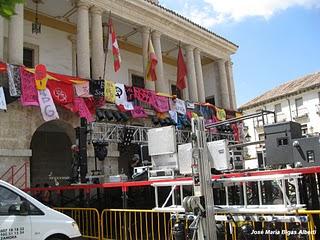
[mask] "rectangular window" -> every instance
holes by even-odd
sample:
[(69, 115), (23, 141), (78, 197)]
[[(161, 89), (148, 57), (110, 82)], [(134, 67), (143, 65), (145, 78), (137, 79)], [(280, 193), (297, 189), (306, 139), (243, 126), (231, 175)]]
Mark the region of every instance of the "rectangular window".
[(34, 66), (34, 49), (26, 48), (24, 48), (23, 51), (23, 63), (26, 67), (33, 68)]
[(301, 125), (302, 135), (305, 136), (308, 134), (308, 128), (307, 124), (303, 124)]
[(258, 135), (259, 141), (265, 140), (265, 134), (263, 133)]
[(299, 116), (300, 112), (298, 111), (301, 111), (301, 107), (303, 106), (303, 98), (302, 97), (300, 98), (295, 99), (296, 114), (297, 118)]
[(172, 95), (176, 95), (178, 97), (176, 98), (182, 99), (182, 91), (175, 86), (177, 85), (171, 84), (171, 93)]
[(274, 107), (274, 110), (276, 114), (282, 112), (282, 107), (280, 102), (278, 105), (277, 103)]
[(215, 97), (213, 96), (206, 98), (206, 102), (211, 104), (214, 105), (215, 105)]
[(131, 74), (132, 84), (132, 86), (141, 88), (145, 88), (144, 77), (134, 74)]

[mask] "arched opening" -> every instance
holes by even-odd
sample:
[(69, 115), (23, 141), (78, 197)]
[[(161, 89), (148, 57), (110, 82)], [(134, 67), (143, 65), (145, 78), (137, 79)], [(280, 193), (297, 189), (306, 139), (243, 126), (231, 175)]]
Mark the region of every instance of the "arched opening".
[(74, 128), (68, 123), (58, 120), (53, 120), (55, 121), (46, 122), (37, 129), (33, 135), (31, 142), (32, 156), (30, 160), (30, 178), (31, 186), (35, 186), (37, 184), (43, 185), (45, 183), (52, 185), (56, 184), (50, 176), (55, 177), (62, 177), (58, 179), (60, 185), (64, 185), (67, 180), (60, 180), (66, 177), (69, 177), (71, 172), (72, 158), (71, 145), (75, 143), (75, 137), (76, 139)]

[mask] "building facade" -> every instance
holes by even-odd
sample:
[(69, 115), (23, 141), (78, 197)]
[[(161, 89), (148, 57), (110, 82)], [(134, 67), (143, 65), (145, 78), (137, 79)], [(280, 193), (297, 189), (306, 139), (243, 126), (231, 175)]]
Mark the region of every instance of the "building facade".
[[(320, 131), (320, 127), (319, 123), (320, 119), (320, 89), (319, 85), (320, 81), (320, 73), (314, 73), (286, 83), (267, 92), (253, 99), (239, 108), (245, 115), (258, 112), (262, 110), (267, 110), (275, 112), (276, 122), (294, 121), (301, 124), (302, 132), (304, 136), (313, 135), (319, 135)], [(265, 137), (263, 126), (263, 119), (261, 117), (244, 121), (247, 128), (247, 132), (251, 138), (251, 142), (263, 141)], [(247, 165), (251, 167), (257, 167), (258, 162), (257, 161), (258, 155), (263, 158), (264, 144), (260, 142), (258, 145), (252, 145), (247, 147)], [(272, 114), (265, 117), (264, 122), (266, 124), (271, 124), (275, 122), (275, 120)]]
[[(236, 101), (231, 56), (237, 51), (237, 46), (231, 42), (202, 27), (195, 24), (174, 12), (159, 5), (157, 1), (145, 0), (75, 0), (37, 1), (27, 0), (24, 5), (19, 3), (16, 7), (16, 13), (9, 21), (0, 17), (0, 60), (13, 64), (19, 64), (32, 67), (39, 63), (46, 65), (48, 71), (90, 79), (106, 79), (123, 84), (137, 86), (169, 94), (178, 94), (183, 99), (198, 102), (203, 102), (207, 101), (225, 109), (236, 109)], [(8, 105), (8, 112), (0, 112), (0, 158), (5, 170), (14, 165), (20, 166), (27, 161), (32, 175), (46, 168), (61, 168), (66, 169), (58, 174), (68, 175), (71, 155), (70, 146), (76, 141), (73, 128), (79, 125), (78, 117), (62, 108), (58, 108), (60, 120), (49, 122), (44, 122), (38, 110), (32, 107), (26, 108), (21, 106), (20, 102), (16, 101)], [(117, 33), (122, 62), (120, 71), (115, 73), (113, 69), (112, 54), (106, 50), (108, 30), (108, 19), (111, 17)], [(183, 50), (188, 71), (187, 82), (187, 88), (182, 92), (178, 92), (176, 87), (177, 69), (176, 63), (179, 45)], [(148, 44), (151, 38), (158, 59), (157, 70), (158, 79), (154, 82), (144, 81), (148, 58)], [(104, 168), (112, 169), (112, 174), (118, 173), (117, 160), (119, 153), (117, 146), (109, 146), (108, 163), (104, 163)], [(41, 32), (36, 34), (31, 31), (35, 22), (41, 23)], [(93, 164), (93, 150), (89, 147), (89, 161)], [(56, 150), (49, 149), (53, 154), (46, 154), (49, 147), (54, 145)], [(44, 154), (47, 161), (41, 161)], [(1, 85), (7, 84), (2, 80)], [(0, 175), (6, 173), (0, 171)], [(31, 180), (32, 184), (37, 180)]]

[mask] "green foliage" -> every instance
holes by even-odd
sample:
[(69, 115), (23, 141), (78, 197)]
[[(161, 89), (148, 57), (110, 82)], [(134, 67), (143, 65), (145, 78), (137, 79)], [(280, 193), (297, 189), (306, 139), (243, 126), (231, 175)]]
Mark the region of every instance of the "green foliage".
[(0, 15), (8, 19), (13, 15), (15, 14), (15, 5), (19, 3), (23, 3), (26, 1), (24, 0), (0, 0)]

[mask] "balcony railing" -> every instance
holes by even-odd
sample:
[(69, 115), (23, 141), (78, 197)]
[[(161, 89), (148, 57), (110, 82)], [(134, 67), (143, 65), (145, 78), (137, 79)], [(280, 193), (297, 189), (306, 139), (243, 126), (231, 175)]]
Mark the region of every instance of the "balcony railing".
[(299, 108), (295, 110), (292, 111), (293, 115), (293, 119), (298, 122), (307, 120), (309, 118), (309, 114), (308, 109), (304, 107), (305, 108)]

